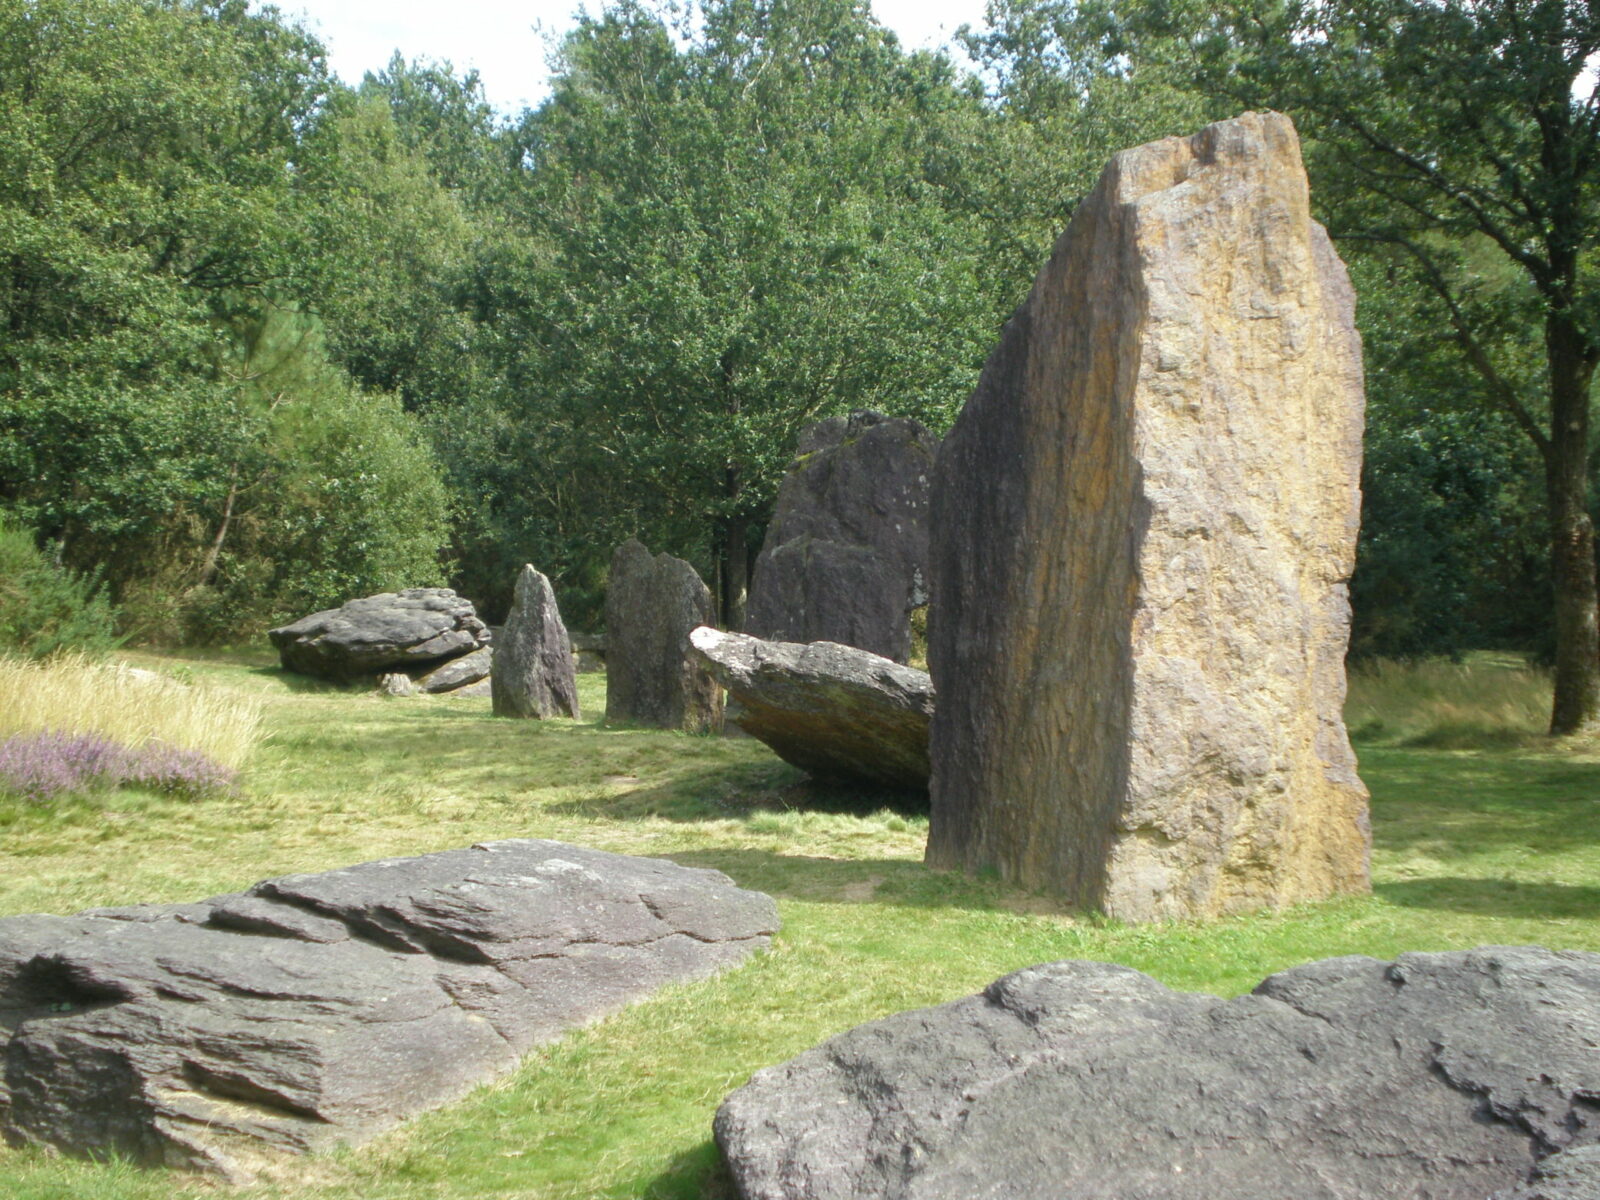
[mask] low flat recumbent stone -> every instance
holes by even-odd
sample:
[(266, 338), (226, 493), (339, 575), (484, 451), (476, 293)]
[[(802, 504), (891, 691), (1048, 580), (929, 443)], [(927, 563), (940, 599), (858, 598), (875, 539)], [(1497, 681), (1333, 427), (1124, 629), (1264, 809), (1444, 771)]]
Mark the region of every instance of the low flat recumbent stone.
[(477, 617), (473, 604), (448, 588), (413, 588), (351, 600), (338, 608), (315, 613), (268, 632), (284, 670), (339, 681), (349, 681), (397, 670), (421, 672), (484, 647), (490, 642), (487, 626)]
[(717, 1113), (715, 1132), (743, 1200), (971, 1200), (1467, 1200), (1593, 1200), (1600, 1165), (1600, 954), (1526, 947), (1483, 947), (1472, 951), (1403, 954), (1391, 964), (1358, 955), (1315, 962), (1270, 976), (1249, 995), (1229, 999), (1175, 992), (1129, 967), (1080, 960), (1047, 964), (1008, 974), (974, 997), (861, 1025), (751, 1079)]
[(668, 982), (706, 976), (766, 946), (779, 921), (771, 898), (738, 888), (719, 872), (537, 840), (516, 840), (264, 881), (246, 892), (192, 904), (95, 910), (71, 917), (36, 915), (0, 919), (0, 1129), (8, 1140), (96, 1156), (116, 1153), (147, 1163), (205, 1169), (243, 1180), (276, 1154), (365, 1139), (413, 1112), (433, 1107), (514, 1066), (529, 1048), (614, 1010)]

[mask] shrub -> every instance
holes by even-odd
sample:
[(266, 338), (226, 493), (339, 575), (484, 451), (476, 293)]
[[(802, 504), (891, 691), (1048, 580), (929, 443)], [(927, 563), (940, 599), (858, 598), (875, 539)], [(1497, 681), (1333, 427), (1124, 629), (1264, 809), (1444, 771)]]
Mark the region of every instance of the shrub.
[(0, 743), (0, 791), (9, 791), (29, 801), (43, 802), (63, 795), (126, 783), (154, 790), (196, 797), (228, 790), (237, 772), (214, 762), (200, 752), (153, 741), (134, 751), (99, 735), (47, 732), (14, 736)]
[(97, 577), (84, 576), (51, 562), (38, 548), (31, 531), (13, 526), (0, 514), (0, 652), (40, 659), (69, 649), (92, 655), (104, 654), (120, 643), (114, 632), (115, 613)]

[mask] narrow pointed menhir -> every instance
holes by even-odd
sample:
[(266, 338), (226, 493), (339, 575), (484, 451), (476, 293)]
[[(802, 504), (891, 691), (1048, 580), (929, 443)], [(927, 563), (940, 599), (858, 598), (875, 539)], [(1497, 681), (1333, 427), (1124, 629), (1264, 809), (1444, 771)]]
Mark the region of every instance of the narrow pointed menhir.
[(930, 865), (997, 870), (1004, 878), (1131, 921), (1202, 916), (1315, 899), (1368, 887), (1367, 798), (1342, 721), (1349, 579), (1358, 528), (1363, 385), (1351, 286), (1324, 230), (1312, 220), (1297, 134), (1285, 116), (1249, 115), (1116, 155), (1078, 211), (1000, 342), (939, 456), (932, 494), (930, 666), (940, 699), (932, 728)]
[(516, 583), (513, 607), (503, 628), (494, 641), (490, 679), (492, 708), (496, 716), (543, 719), (558, 716), (579, 718), (580, 711), (570, 639), (559, 612), (553, 590), (547, 578), (530, 565), (525, 565)]

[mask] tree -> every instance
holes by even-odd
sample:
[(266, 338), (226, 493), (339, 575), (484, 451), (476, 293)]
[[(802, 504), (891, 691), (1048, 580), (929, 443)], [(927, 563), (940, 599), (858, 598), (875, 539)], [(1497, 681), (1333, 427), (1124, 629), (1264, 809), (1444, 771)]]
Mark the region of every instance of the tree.
[[(1438, 325), (1474, 376), (1483, 402), (1503, 411), (1535, 448), (1542, 464), (1555, 630), (1555, 690), (1550, 731), (1561, 734), (1600, 729), (1600, 645), (1594, 531), (1589, 505), (1591, 389), (1600, 354), (1600, 289), (1595, 256), (1600, 234), (1600, 83), (1588, 65), (1600, 50), (1600, 16), (1589, 5), (1560, 0), (1346, 0), (1336, 3), (1273, 0), (1197, 10), (1180, 3), (1143, 8), (1129, 26), (1145, 53), (1177, 52), (1206, 84), (1244, 104), (1275, 106), (1293, 114), (1309, 141), (1315, 197), (1336, 239), (1386, 257), (1429, 292)], [(1530, 342), (1536, 371), (1526, 372)]]
[[(952, 112), (976, 106), (941, 57), (907, 54), (851, 0), (714, 0), (698, 27), (671, 29), (672, 13), (625, 1), (581, 23), (568, 40), (552, 97), (519, 131), (528, 168), (520, 207), (531, 235), (551, 256), (537, 271), (541, 300), (523, 311), (522, 428), (571, 430), (594, 528), (631, 533), (712, 564), (726, 622), (740, 624), (752, 549), (799, 430), (814, 419), (856, 407), (875, 407), (945, 425), (970, 389), (998, 321), (997, 305), (980, 278), (982, 240), (977, 219), (952, 209), (928, 169), (933, 143)], [(557, 463), (573, 453), (541, 440)]]
[[(391, 171), (340, 168), (384, 159), (386, 108), (366, 125), (327, 76), (320, 46), (299, 27), (242, 0), (0, 0), (0, 474), (0, 503), (71, 568), (103, 574), (128, 619), (148, 633), (235, 635), (301, 606), (348, 599), (348, 590), (436, 580), (446, 504), (436, 463), (396, 400), (355, 386), (323, 353), (324, 326), (307, 310), (310, 291), (336, 289), (352, 346), (378, 344), (393, 358), (416, 341), (388, 344), (361, 287), (393, 277), (422, 294), (433, 281), (375, 270), (400, 235), (424, 241), (451, 213), (437, 186), (408, 172), (409, 150)], [(339, 256), (326, 251), (330, 227), (346, 237)], [(344, 188), (335, 206), (322, 180)], [(423, 214), (408, 224), (394, 221), (396, 211)], [(367, 156), (340, 150), (378, 146)]]

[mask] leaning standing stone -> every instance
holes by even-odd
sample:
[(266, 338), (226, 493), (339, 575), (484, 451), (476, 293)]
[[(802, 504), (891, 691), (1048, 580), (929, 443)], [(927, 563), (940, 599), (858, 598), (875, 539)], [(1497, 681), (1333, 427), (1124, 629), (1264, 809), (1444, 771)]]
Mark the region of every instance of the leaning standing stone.
[(549, 580), (530, 565), (525, 565), (516, 583), (513, 607), (493, 646), (493, 662), (490, 676), (493, 714), (501, 716), (543, 719), (558, 715), (576, 718), (580, 716), (572, 651)]
[(736, 725), (772, 748), (784, 760), (820, 778), (865, 783), (925, 793), (928, 782), (928, 730), (935, 696), (927, 673), (859, 649), (828, 642), (782, 643), (701, 627), (690, 634), (694, 654), (709, 667), (737, 703)]
[(702, 733), (721, 729), (723, 713), (722, 690), (709, 671), (690, 657), (690, 631), (716, 620), (711, 593), (689, 563), (664, 553), (653, 557), (637, 539), (628, 539), (613, 554), (606, 596), (606, 632), (607, 718)]
[(781, 485), (763, 549), (755, 564), (745, 631), (768, 641), (801, 643), (825, 641), (857, 648), (904, 663), (911, 651), (910, 612), (926, 603), (929, 487), (939, 440), (917, 420), (864, 411), (816, 423), (802, 434), (794, 461)]
[(1297, 134), (1285, 116), (1256, 113), (1116, 155), (1074, 218), (1004, 335), (939, 455), (932, 496), (930, 667), (940, 698), (933, 724), (929, 865), (998, 870), (1004, 878), (1128, 920), (1196, 917), (1315, 899), (1368, 887), (1368, 808), (1341, 716), (1349, 614), (1347, 591), (1358, 527), (1363, 388), (1351, 286), (1324, 230), (1311, 220)]

